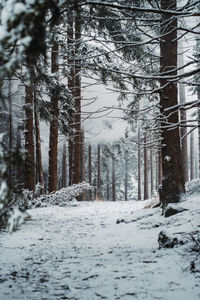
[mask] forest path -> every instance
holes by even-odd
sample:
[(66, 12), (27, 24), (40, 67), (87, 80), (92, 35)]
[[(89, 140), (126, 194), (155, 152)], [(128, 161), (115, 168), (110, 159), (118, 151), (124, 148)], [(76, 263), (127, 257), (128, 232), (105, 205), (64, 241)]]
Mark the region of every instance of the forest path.
[[(168, 299), (194, 299), (200, 299), (195, 297), (191, 298), (192, 278), (184, 275), (180, 278), (182, 271), (180, 259), (176, 254), (170, 255), (166, 252), (164, 260), (162, 249), (158, 251), (157, 233), (161, 230), (155, 227), (152, 235), (151, 230), (152, 222), (148, 221), (140, 223), (116, 224), (117, 219), (144, 206), (144, 202), (135, 202), (104, 202), (82, 203), (76, 207), (63, 208), (57, 207), (36, 209), (31, 211), (32, 219), (21, 226), (20, 230), (10, 235), (6, 233), (0, 234), (0, 300), (52, 300), (69, 299), (85, 300), (106, 299), (110, 300), (119, 299)], [(153, 215), (149, 210), (145, 210), (147, 216)], [(184, 288), (187, 281), (188, 288)], [(177, 263), (178, 267), (174, 268)]]

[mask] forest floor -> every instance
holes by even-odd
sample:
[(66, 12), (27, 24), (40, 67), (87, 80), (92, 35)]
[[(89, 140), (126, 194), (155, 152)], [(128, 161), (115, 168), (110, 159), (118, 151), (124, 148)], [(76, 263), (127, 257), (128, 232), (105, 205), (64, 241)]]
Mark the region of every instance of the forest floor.
[[(200, 194), (191, 196), (180, 205), (190, 209), (168, 218), (162, 217), (160, 208), (144, 209), (148, 201), (106, 202), (106, 201), (78, 203), (75, 207), (62, 207), (39, 208), (30, 210), (31, 219), (22, 225), (19, 230), (11, 234), (4, 232), (0, 232), (0, 300), (53, 300), (68, 299), (72, 300), (119, 299), (132, 299), (193, 300), (200, 299), (200, 246), (198, 232), (200, 225)], [(158, 236), (163, 229), (170, 236), (172, 241), (176, 237), (174, 248), (159, 247)]]

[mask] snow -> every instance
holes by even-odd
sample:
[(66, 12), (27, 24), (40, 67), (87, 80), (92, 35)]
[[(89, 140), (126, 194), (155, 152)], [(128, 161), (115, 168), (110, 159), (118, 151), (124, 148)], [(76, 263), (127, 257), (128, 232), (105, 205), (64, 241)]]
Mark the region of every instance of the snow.
[(171, 157), (167, 156), (165, 156), (164, 160), (168, 161), (168, 163), (171, 159)]
[[(50, 300), (73, 299), (89, 300), (98, 299), (132, 299), (193, 300), (200, 299), (200, 272), (199, 249), (194, 240), (198, 241), (198, 237), (200, 213), (198, 193), (194, 193), (186, 200), (181, 203), (181, 207), (189, 209), (165, 219), (162, 215), (160, 208), (144, 209), (151, 201), (144, 201), (110, 202), (106, 201), (90, 202), (80, 202), (74, 207), (49, 207), (33, 209), (29, 211), (31, 219), (21, 226), (19, 230), (10, 235), (6, 232), (0, 232), (0, 282), (1, 286), (0, 293), (0, 300), (27, 300), (46, 299)], [(158, 235), (162, 231), (172, 239), (176, 237), (178, 242), (173, 248), (159, 248)]]

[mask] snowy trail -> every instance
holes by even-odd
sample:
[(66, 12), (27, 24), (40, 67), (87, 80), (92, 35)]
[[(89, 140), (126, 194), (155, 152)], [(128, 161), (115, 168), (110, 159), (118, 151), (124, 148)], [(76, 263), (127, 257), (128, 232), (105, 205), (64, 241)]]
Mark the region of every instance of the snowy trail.
[[(0, 234), (0, 300), (33, 300), (44, 299), (53, 300), (68, 299), (72, 300), (115, 299), (139, 299), (193, 300), (200, 299), (200, 289), (196, 285), (193, 275), (183, 271), (181, 256), (175, 251), (158, 250), (157, 236), (161, 229), (161, 224), (156, 224), (158, 217), (158, 210), (155, 219), (150, 222), (148, 218), (153, 213), (149, 210), (145, 210), (147, 221), (126, 224), (122, 223), (116, 225), (116, 220), (125, 215), (130, 215), (130, 212), (144, 206), (144, 202), (113, 203), (109, 202), (95, 202), (91, 203), (81, 203), (78, 207), (62, 208), (56, 207), (31, 210), (32, 219), (22, 226), (20, 230), (10, 235), (6, 233)], [(154, 227), (152, 231), (152, 222), (156, 222)]]

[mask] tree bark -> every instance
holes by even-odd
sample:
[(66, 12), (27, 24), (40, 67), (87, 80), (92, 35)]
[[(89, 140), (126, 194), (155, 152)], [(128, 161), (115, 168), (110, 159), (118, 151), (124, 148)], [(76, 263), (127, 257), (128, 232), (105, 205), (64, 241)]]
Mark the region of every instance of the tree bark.
[[(67, 16), (68, 20), (67, 37), (68, 55), (68, 65), (69, 71), (68, 84), (68, 88), (71, 93), (71, 95), (74, 101), (75, 81), (75, 68), (74, 63), (75, 65), (74, 55), (75, 57), (74, 48), (74, 26), (73, 13), (69, 11), (68, 12)], [(73, 184), (73, 164), (74, 150), (73, 133), (70, 133), (69, 136), (68, 148), (69, 154), (69, 186)], [(71, 110), (70, 112), (72, 121), (72, 123), (74, 123), (74, 114)], [(73, 130), (74, 128), (74, 124), (73, 124), (71, 126)]]
[[(91, 145), (89, 145), (88, 148), (88, 177), (90, 186), (92, 186), (92, 152)], [(90, 188), (89, 193), (89, 201), (93, 200), (92, 199), (92, 191)]]
[(190, 134), (190, 180), (193, 180), (194, 178), (194, 134), (192, 131)]
[(63, 147), (63, 151), (62, 166), (62, 187), (65, 188), (67, 187), (67, 159), (66, 148), (66, 144), (64, 141)]
[(75, 70), (74, 83), (75, 85), (74, 96), (76, 113), (74, 115), (74, 123), (75, 121), (74, 127), (75, 131), (74, 138), (74, 142), (73, 147), (74, 145), (73, 169), (73, 184), (77, 184), (80, 183), (81, 179), (80, 161), (80, 157), (81, 137), (80, 139), (81, 131), (81, 59), (80, 55), (81, 35), (81, 14), (80, 7), (76, 6), (75, 25)]
[[(198, 178), (200, 178), (200, 106), (196, 109), (198, 109)], [(198, 99), (200, 100), (200, 89), (199, 87), (197, 91), (198, 95)]]
[(158, 155), (158, 188), (161, 189), (162, 187), (161, 188), (162, 184), (162, 179), (163, 175), (162, 166), (162, 152), (163, 151), (159, 150)]
[[(180, 201), (180, 196), (185, 190), (184, 186), (183, 173), (181, 162), (181, 152), (179, 128), (174, 124), (178, 124), (179, 120), (178, 113), (174, 107), (178, 104), (177, 89), (177, 83), (169, 81), (164, 76), (160, 81), (162, 89), (160, 93), (160, 100), (161, 114), (163, 117), (161, 123), (162, 151), (162, 163), (163, 175), (161, 197), (163, 212), (163, 214), (168, 203), (175, 202), (175, 203)], [(162, 15), (161, 22), (161, 34), (163, 35), (160, 41), (161, 60), (160, 58), (161, 73), (171, 71), (171, 75), (177, 75), (177, 19), (169, 15)], [(176, 10), (176, 0), (161, 0), (161, 9), (169, 9)], [(165, 110), (171, 108), (168, 112)], [(173, 129), (170, 125), (174, 125)]]
[(10, 190), (12, 187), (12, 171), (13, 167), (12, 163), (13, 157), (13, 120), (12, 103), (12, 95), (11, 97), (12, 91), (12, 87), (11, 80), (9, 77), (8, 86), (8, 96), (9, 114), (9, 158), (8, 175), (8, 185)]
[(125, 183), (124, 181), (125, 187), (125, 199), (123, 200), (127, 201), (128, 199), (128, 161), (127, 152), (125, 155)]
[(97, 148), (97, 199), (100, 199), (101, 197), (101, 166), (100, 151), (100, 145), (98, 145)]
[(35, 185), (35, 168), (34, 164), (35, 160), (34, 149), (34, 143), (33, 122), (33, 92), (31, 84), (30, 86), (25, 86), (25, 91), (26, 95), (25, 100), (26, 104), (25, 113), (25, 119), (26, 117), (25, 124), (25, 148), (26, 152), (25, 159), (25, 173), (24, 188), (30, 190), (30, 191), (34, 191)]
[(37, 175), (36, 177), (41, 186), (41, 191), (40, 189), (41, 194), (44, 194), (44, 180), (42, 162), (41, 146), (40, 133), (39, 115), (37, 108), (36, 96), (34, 92), (34, 109), (35, 125), (35, 129), (36, 153), (36, 171)]
[[(51, 102), (53, 111), (53, 115), (54, 117), (50, 124), (49, 146), (49, 167), (48, 184), (48, 188), (49, 192), (52, 192), (57, 190), (58, 180), (58, 167), (57, 163), (58, 149), (58, 99), (55, 94), (51, 96)], [(58, 73), (59, 69), (59, 48), (57, 42), (54, 42), (51, 53), (51, 69), (52, 73)]]
[[(184, 183), (188, 181), (188, 154), (187, 129), (186, 125), (187, 125), (186, 121), (187, 119), (186, 110), (182, 109), (180, 111), (180, 119), (183, 123), (184, 126), (181, 126), (180, 131), (181, 138), (182, 156), (183, 173)], [(185, 86), (183, 83), (179, 83), (179, 98), (180, 103), (184, 103), (186, 102), (185, 95)], [(184, 64), (184, 60), (183, 51), (182, 42), (180, 39), (179, 48), (179, 67), (182, 67)], [(179, 73), (180, 75), (184, 73), (184, 69), (183, 69), (179, 71)]]
[(106, 195), (108, 202), (110, 199), (110, 178), (109, 165), (109, 161), (107, 162), (106, 175)]
[(140, 126), (140, 124), (138, 124), (138, 134), (137, 132), (138, 138), (138, 146), (137, 144), (138, 150), (138, 161), (137, 165), (138, 169), (138, 200), (141, 200), (142, 199), (141, 192), (141, 148), (140, 144), (141, 140), (140, 131), (141, 131)]
[[(85, 143), (84, 132), (82, 129), (81, 134), (81, 180), (82, 182), (86, 180), (86, 176), (85, 161)], [(84, 188), (82, 196), (82, 200), (85, 201), (87, 200), (87, 194), (85, 189)]]
[(149, 192), (148, 188), (149, 190), (148, 179), (148, 149), (146, 144), (147, 142), (147, 135), (145, 131), (144, 134), (144, 200), (150, 199), (149, 198)]
[(154, 170), (153, 166), (154, 168), (153, 159), (153, 150), (154, 149), (150, 148), (150, 170), (151, 184), (151, 198), (153, 197), (154, 185), (154, 176), (153, 172)]
[(112, 200), (115, 201), (116, 201), (116, 184), (115, 169), (115, 160), (113, 156), (112, 158)]

